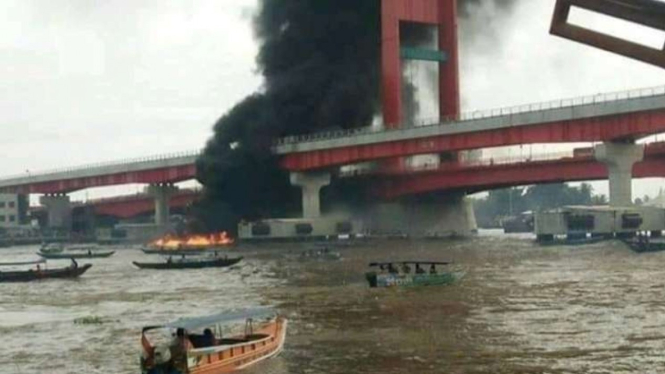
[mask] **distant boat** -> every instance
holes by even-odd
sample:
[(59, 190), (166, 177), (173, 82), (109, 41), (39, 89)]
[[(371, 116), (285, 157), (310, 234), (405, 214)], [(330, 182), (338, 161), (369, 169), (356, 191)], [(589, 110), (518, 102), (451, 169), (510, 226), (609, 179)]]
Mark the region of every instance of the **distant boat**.
[[(141, 334), (142, 354), (140, 364), (142, 373), (152, 374), (167, 373), (192, 374), (218, 374), (236, 372), (256, 363), (275, 356), (280, 353), (283, 348), (286, 336), (287, 320), (276, 314), (271, 308), (257, 308), (237, 312), (223, 313), (199, 318), (183, 319), (162, 325), (144, 327)], [(152, 330), (171, 332), (174, 338), (170, 343), (153, 344), (150, 340)], [(244, 331), (235, 335), (221, 336), (222, 327), (227, 328), (234, 323), (244, 327)]]
[(529, 233), (534, 231), (534, 216), (532, 211), (526, 211), (516, 216), (512, 216), (506, 217), (502, 220), (501, 224), (504, 230), (504, 233)]
[(662, 239), (658, 240), (651, 240), (648, 238), (640, 239), (638, 236), (638, 239), (626, 240), (622, 241), (634, 251), (638, 253), (665, 251), (665, 243)]
[[(380, 271), (373, 271), (366, 273), (366, 278), (371, 288), (382, 287), (407, 286), (419, 286), (442, 285), (450, 284), (463, 277), (464, 272), (436, 271), (436, 265), (449, 265), (449, 262), (417, 261), (399, 261), (393, 262), (370, 263), (369, 267), (378, 267)], [(421, 265), (429, 268), (427, 269), (421, 267)], [(411, 269), (412, 264), (415, 268)]]
[(226, 267), (231, 266), (241, 261), (244, 257), (240, 257), (236, 258), (216, 258), (194, 259), (181, 259), (173, 260), (169, 259), (163, 262), (153, 262), (149, 263), (143, 262), (133, 262), (134, 265), (142, 269), (157, 269), (161, 270), (182, 269), (196, 269), (216, 267)]
[(93, 265), (89, 264), (78, 267), (70, 267), (55, 269), (44, 269), (36, 270), (32, 269), (25, 271), (8, 271), (10, 272), (0, 271), (0, 283), (5, 282), (23, 282), (46, 279), (63, 278), (77, 278), (88, 270)]
[(49, 244), (45, 244), (40, 248), (40, 252), (49, 254), (52, 253), (60, 253), (64, 251), (64, 247), (63, 244), (59, 243), (47, 243)]
[(112, 256), (116, 251), (108, 251), (104, 252), (100, 251), (98, 252), (94, 252), (90, 251), (82, 253), (45, 253), (40, 251), (36, 253), (43, 258), (52, 259), (79, 259), (102, 258), (106, 258)]

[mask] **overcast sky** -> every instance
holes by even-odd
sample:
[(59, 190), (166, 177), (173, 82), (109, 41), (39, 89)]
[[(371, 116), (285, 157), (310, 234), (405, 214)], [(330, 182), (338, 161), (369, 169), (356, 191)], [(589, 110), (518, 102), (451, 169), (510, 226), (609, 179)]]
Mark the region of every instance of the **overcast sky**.
[[(257, 48), (251, 33), (251, 18), (257, 0), (135, 0), (0, 0), (0, 149), (0, 176), (94, 162), (197, 149), (203, 146), (216, 119), (236, 102), (259, 87), (261, 80), (254, 74), (254, 58)], [(510, 19), (500, 20), (490, 8), (478, 12), (473, 22), (479, 34), (462, 36), (462, 92), (464, 111), (484, 109), (560, 98), (665, 84), (665, 71), (547, 34), (554, 0), (522, 0)], [(571, 20), (622, 34), (651, 45), (664, 45), (665, 36), (577, 12)], [(637, 183), (636, 195), (656, 192), (663, 180)]]

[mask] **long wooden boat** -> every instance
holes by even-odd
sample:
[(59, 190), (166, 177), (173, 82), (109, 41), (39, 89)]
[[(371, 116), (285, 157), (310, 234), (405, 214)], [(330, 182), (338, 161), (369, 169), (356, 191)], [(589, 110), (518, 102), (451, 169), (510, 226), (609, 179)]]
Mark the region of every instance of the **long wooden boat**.
[(50, 244), (45, 244), (40, 248), (40, 252), (45, 253), (51, 254), (52, 253), (60, 253), (64, 251), (64, 247), (62, 243), (48, 243)]
[(162, 270), (181, 269), (196, 269), (216, 267), (226, 267), (231, 266), (241, 261), (244, 257), (238, 257), (236, 258), (223, 258), (201, 259), (189, 259), (167, 260), (163, 262), (154, 262), (150, 263), (142, 262), (133, 262), (134, 265), (142, 269), (158, 269)]
[(32, 269), (25, 271), (12, 271), (8, 272), (0, 271), (0, 282), (23, 282), (46, 279), (61, 278), (77, 278), (88, 270), (93, 265), (89, 264), (78, 267), (71, 267), (55, 269), (40, 269), (36, 270)]
[[(370, 263), (370, 267), (379, 267), (380, 271), (369, 271), (365, 275), (370, 287), (374, 288), (379, 287), (412, 286), (420, 286), (443, 285), (451, 284), (460, 279), (464, 276), (465, 272), (439, 271), (435, 270), (437, 265), (448, 265), (451, 263), (445, 262), (419, 261), (401, 261), (395, 262)], [(414, 272), (411, 272), (410, 264), (415, 266)], [(428, 270), (423, 269), (420, 265), (429, 266)]]
[(113, 255), (115, 251), (95, 252), (87, 251), (89, 252), (77, 253), (49, 253), (37, 252), (38, 255), (44, 258), (49, 259), (79, 259), (102, 258), (107, 258)]
[[(183, 319), (168, 324), (144, 327), (141, 334), (142, 355), (140, 362), (142, 374), (160, 374), (164, 373), (183, 374), (216, 374), (236, 372), (263, 360), (276, 356), (283, 349), (288, 321), (267, 307), (231, 313), (223, 313), (201, 318)], [(174, 336), (171, 342), (153, 345), (149, 335), (160, 330), (166, 330)], [(227, 326), (244, 321), (244, 332), (229, 336), (221, 336), (222, 326)]]

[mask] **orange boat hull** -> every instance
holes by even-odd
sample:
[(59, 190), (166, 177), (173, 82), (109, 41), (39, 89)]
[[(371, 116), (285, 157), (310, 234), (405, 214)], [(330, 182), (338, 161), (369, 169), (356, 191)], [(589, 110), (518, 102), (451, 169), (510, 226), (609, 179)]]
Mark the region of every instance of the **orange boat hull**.
[(226, 346), (214, 347), (210, 349), (196, 350), (192, 350), (187, 353), (187, 362), (188, 368), (187, 373), (192, 374), (214, 374), (229, 373), (241, 370), (260, 361), (276, 356), (282, 349), (284, 344), (287, 325), (286, 319), (279, 317), (272, 322), (264, 326), (260, 329), (254, 331), (254, 335), (265, 335), (267, 337), (254, 341)]

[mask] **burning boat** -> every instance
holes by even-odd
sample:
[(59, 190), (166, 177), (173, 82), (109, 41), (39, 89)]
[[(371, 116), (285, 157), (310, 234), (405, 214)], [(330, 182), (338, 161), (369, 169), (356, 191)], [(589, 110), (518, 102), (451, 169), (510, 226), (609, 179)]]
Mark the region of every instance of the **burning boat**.
[(147, 254), (178, 255), (184, 255), (201, 254), (212, 251), (227, 249), (234, 244), (234, 240), (225, 232), (206, 235), (192, 235), (181, 237), (170, 235), (164, 237), (156, 240), (143, 247), (142, 251)]

